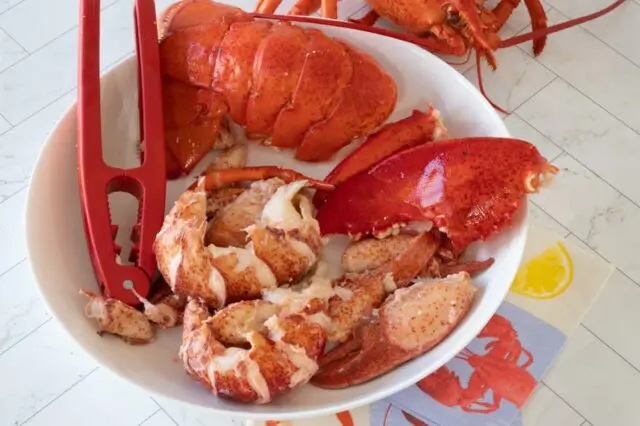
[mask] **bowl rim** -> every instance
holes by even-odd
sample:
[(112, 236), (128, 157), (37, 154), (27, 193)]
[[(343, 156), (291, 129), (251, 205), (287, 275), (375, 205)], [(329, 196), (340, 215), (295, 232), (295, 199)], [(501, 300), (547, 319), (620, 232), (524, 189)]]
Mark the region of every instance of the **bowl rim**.
[[(181, 403), (199, 409), (205, 409), (222, 416), (258, 420), (268, 420), (274, 418), (273, 414), (232, 411), (204, 405), (181, 399), (177, 399), (160, 391), (131, 380), (122, 373), (106, 364), (76, 339), (45, 294), (34, 263), (34, 245), (36, 241), (29, 224), (35, 196), (32, 183), (37, 177), (37, 172), (43, 163), (54, 138), (63, 124), (77, 115), (77, 98), (58, 119), (47, 135), (38, 152), (27, 186), (23, 220), (27, 259), (31, 275), (38, 292), (48, 309), (51, 315), (80, 350), (100, 366), (107, 369), (127, 383), (146, 392), (151, 395)], [(384, 388), (355, 398), (349, 402), (336, 404), (327, 407), (279, 414), (278, 420), (290, 420), (303, 419), (335, 414), (337, 412), (356, 409), (381, 400), (410, 387), (423, 376), (415, 378), (407, 378)], [(458, 71), (438, 56), (421, 48), (422, 53), (430, 56), (451, 71), (452, 84), (460, 84), (477, 98), (486, 111), (494, 120), (506, 137), (512, 137), (501, 117), (477, 88)], [(493, 307), (486, 312), (493, 312), (483, 320), (468, 323), (466, 329), (470, 339), (459, 339), (451, 345), (450, 353), (458, 353), (478, 335), (504, 301), (509, 291), (509, 286), (504, 286), (499, 297), (495, 298)], [(529, 225), (528, 203), (523, 203), (523, 213), (520, 225), (522, 240), (518, 256), (518, 264), (522, 263)], [(132, 53), (100, 73), (100, 83), (116, 74), (131, 61), (137, 60), (136, 54)], [(322, 24), (305, 24), (309, 26), (322, 26)], [(385, 37), (377, 34), (368, 34), (374, 37)], [(407, 48), (418, 48), (407, 43)], [(438, 364), (445, 365), (451, 358)]]

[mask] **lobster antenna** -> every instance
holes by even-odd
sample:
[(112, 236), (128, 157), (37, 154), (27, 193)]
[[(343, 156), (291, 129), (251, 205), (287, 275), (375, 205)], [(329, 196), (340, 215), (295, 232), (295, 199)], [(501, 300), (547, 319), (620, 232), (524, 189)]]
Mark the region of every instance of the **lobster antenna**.
[(510, 113), (501, 107), (496, 104), (489, 98), (484, 89), (482, 77), (481, 66), (481, 57), (480, 53), (476, 49), (476, 68), (478, 79), (478, 87), (480, 92), (493, 108), (505, 114), (509, 115)]
[(381, 35), (403, 41), (417, 45), (432, 52), (443, 53), (451, 53), (446, 50), (446, 45), (434, 39), (423, 38), (409, 33), (402, 33), (382, 28), (370, 26), (348, 21), (344, 21), (324, 18), (318, 18), (296, 15), (289, 15), (254, 13), (249, 13), (249, 15), (255, 18), (272, 19), (283, 21), (311, 23), (342, 28), (353, 29), (376, 34)]
[(562, 23), (553, 25), (546, 28), (536, 30), (520, 35), (514, 36), (501, 42), (498, 47), (503, 48), (511, 47), (535, 39), (560, 31), (564, 30), (598, 18), (612, 11), (624, 3), (627, 0), (617, 0), (609, 6), (601, 10), (578, 18), (571, 19)]

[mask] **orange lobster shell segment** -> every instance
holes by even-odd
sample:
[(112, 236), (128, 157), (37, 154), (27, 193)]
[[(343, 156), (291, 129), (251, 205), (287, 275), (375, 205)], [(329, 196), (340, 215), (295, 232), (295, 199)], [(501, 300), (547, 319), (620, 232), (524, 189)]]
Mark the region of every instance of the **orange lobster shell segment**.
[(165, 77), (163, 81), (163, 101), (165, 136), (165, 145), (170, 154), (167, 157), (172, 159), (168, 164), (172, 176), (176, 175), (176, 163), (184, 170), (191, 170), (212, 148), (224, 124), (223, 119), (227, 111), (226, 105), (221, 97), (214, 92), (193, 86)]
[(170, 6), (161, 13), (158, 20), (159, 32), (161, 39), (168, 32), (179, 30), (205, 24), (218, 23), (225, 22), (229, 23), (239, 20), (249, 20), (250, 16), (240, 8), (222, 3), (219, 3), (208, 0), (185, 0), (176, 2)]
[(246, 107), (251, 88), (253, 72), (253, 61), (261, 41), (268, 33), (272, 24), (268, 22), (252, 21), (233, 23), (220, 42), (213, 75), (213, 89), (225, 96), (229, 107), (230, 113), (235, 122), (241, 125), (245, 124)]
[(350, 143), (354, 139), (370, 133), (393, 111), (397, 100), (397, 89), (395, 83), (370, 56), (348, 46), (344, 45), (353, 66), (351, 79), (335, 108), (326, 119), (317, 123), (307, 131), (300, 146), (296, 152), (296, 158), (305, 161), (321, 161), (328, 160), (339, 150)]
[(253, 63), (253, 88), (247, 104), (246, 117), (246, 129), (248, 136), (271, 134), (280, 110), (290, 101), (296, 87), (305, 59), (308, 41), (306, 33), (300, 28), (285, 22), (277, 22), (272, 28), (270, 33), (262, 40)]
[(343, 45), (324, 35), (320, 30), (312, 29), (305, 29), (309, 39), (305, 60), (290, 106), (285, 107), (280, 113), (276, 121), (272, 138), (272, 145), (278, 147), (294, 147), (299, 145), (305, 132), (311, 125), (327, 116), (343, 95), (344, 89), (351, 79), (353, 65)]

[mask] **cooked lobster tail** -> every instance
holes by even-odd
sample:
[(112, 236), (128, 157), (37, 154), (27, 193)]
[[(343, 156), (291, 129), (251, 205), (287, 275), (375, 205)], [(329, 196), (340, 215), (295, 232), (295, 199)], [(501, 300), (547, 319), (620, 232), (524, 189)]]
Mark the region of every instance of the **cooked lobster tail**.
[(329, 37), (317, 29), (297, 27), (289, 23), (258, 20), (238, 8), (206, 0), (183, 0), (166, 10), (160, 21), (162, 39), (160, 45), (164, 84), (166, 142), (169, 153), (169, 176), (173, 177), (189, 173), (202, 157), (214, 147), (225, 147), (229, 144), (227, 115), (245, 128), (248, 137), (279, 148), (297, 149), (295, 158), (305, 161), (322, 161), (331, 158), (336, 152), (356, 139), (372, 132), (386, 120), (394, 109), (397, 98), (397, 89), (394, 81), (371, 57), (347, 44)]

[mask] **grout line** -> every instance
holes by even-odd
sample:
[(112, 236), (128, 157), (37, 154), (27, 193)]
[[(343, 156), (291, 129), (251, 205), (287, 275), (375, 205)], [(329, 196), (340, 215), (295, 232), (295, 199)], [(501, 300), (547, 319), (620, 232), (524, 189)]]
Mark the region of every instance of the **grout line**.
[[(0, 198), (0, 205), (16, 195), (22, 191), (26, 188), (27, 188), (28, 184), (19, 188), (19, 189), (12, 193), (8, 195), (4, 198)], [(30, 180), (30, 175), (29, 178)], [(0, 275), (1, 277), (1, 273)]]
[[(548, 86), (559, 78), (561, 78), (556, 74), (554, 73), (552, 74), (556, 76), (536, 91), (534, 93), (524, 100), (514, 108), (513, 107), (511, 113), (506, 116), (508, 116), (514, 114), (518, 108), (519, 108), (530, 100), (537, 95), (542, 91), (548, 87)], [(537, 132), (544, 136), (544, 134), (539, 131), (540, 130), (534, 128)], [(528, 121), (523, 119), (528, 125)], [(518, 118), (522, 118), (518, 116)], [(548, 137), (546, 138), (550, 140)]]
[[(571, 153), (565, 150), (559, 145), (554, 142), (551, 138), (547, 136), (531, 123), (524, 119), (522, 119), (534, 129), (538, 132), (546, 137), (560, 148), (562, 149), (564, 153), (575, 161), (583, 167), (588, 170), (599, 179), (625, 199), (639, 209), (640, 209), (640, 204), (632, 199), (615, 186), (605, 179), (598, 173), (589, 167)], [(520, 116), (517, 117), (521, 118)]]
[[(603, 17), (592, 21), (586, 22), (577, 26), (585, 31), (601, 42), (619, 55), (624, 58), (639, 69), (640, 69), (640, 65), (613, 46), (606, 41), (602, 39), (596, 34), (589, 29), (586, 25), (597, 21)], [(561, 10), (556, 6), (553, 6), (554, 10), (568, 20), (573, 19), (566, 13)], [(619, 12), (623, 9), (618, 8), (611, 13)], [(621, 4), (620, 7), (624, 7)], [(640, 3), (636, 2), (638, 5)], [(609, 16), (610, 14), (605, 15)]]
[[(628, 275), (625, 271), (620, 268), (612, 261), (607, 258), (595, 249), (583, 239), (571, 231), (570, 234), (580, 241), (588, 247), (601, 258), (605, 261), (615, 266), (616, 270), (635, 284), (640, 286), (640, 283)], [(539, 207), (544, 211), (541, 206), (537, 206)]]
[(68, 34), (78, 27), (76, 26), (66, 30), (62, 33), (54, 37), (38, 48), (31, 52), (28, 52), (29, 54), (23, 58), (12, 64), (3, 70), (0, 74), (1, 75), (34, 55), (64, 36)]
[[(572, 234), (571, 230), (570, 230), (554, 217), (549, 213), (545, 210), (532, 199), (528, 200), (543, 212), (549, 217), (558, 225), (564, 230), (566, 231), (564, 238), (566, 238)], [(554, 159), (553, 159), (549, 161), (550, 163), (554, 161)], [(563, 154), (559, 154), (558, 156), (562, 155)]]
[(177, 426), (181, 426), (180, 425), (165, 409), (154, 397), (150, 397), (156, 404), (163, 413)]
[(0, 119), (1, 119), (5, 121), (9, 124), (9, 128), (1, 133), (0, 134), (1, 135), (5, 133), (10, 130), (10, 129), (14, 127), (14, 126), (1, 112), (0, 115)]
[[(77, 85), (74, 85), (71, 89), (61, 94), (54, 99), (49, 102), (30, 114), (19, 121), (12, 125), (11, 129), (15, 128), (21, 125), (59, 100), (64, 97), (68, 95), (77, 89)], [(102, 78), (104, 73), (108, 71), (113, 67), (117, 65), (122, 61), (129, 57), (134, 51), (129, 51), (123, 55), (119, 57), (115, 60), (105, 65), (100, 72)], [(24, 185), (26, 186), (22, 188), (15, 193), (10, 195), (7, 199), (14, 195), (18, 192), (27, 187), (29, 185)], [(5, 199), (1, 201), (0, 200), (0, 204), (7, 200)], [(9, 131), (0, 134), (1, 136)], [(53, 126), (49, 132), (49, 133), (53, 130)], [(59, 118), (58, 119), (62, 118), (62, 114)], [(7, 122), (11, 123), (7, 119)]]
[(585, 419), (583, 423), (579, 426), (592, 426), (592, 425), (589, 421)]
[(18, 340), (8, 347), (3, 350), (0, 354), (0, 359), (6, 353), (10, 351), (10, 350), (40, 329), (45, 325), (50, 322), (53, 318), (54, 317), (50, 317), (42, 323), (35, 328), (28, 332)]
[[(553, 70), (548, 66), (540, 61), (539, 58), (533, 57), (533, 59), (546, 69), (551, 72), (557, 76), (568, 85), (588, 99), (599, 107), (607, 113), (617, 121), (625, 126), (631, 130), (635, 133), (640, 136), (640, 132), (624, 121), (621, 118), (614, 114), (598, 102), (583, 92), (574, 85), (569, 81), (563, 77), (559, 75)], [(514, 46), (519, 49), (530, 57), (532, 57), (524, 49), (521, 45)], [(590, 35), (598, 40), (602, 41), (597, 37), (591, 34)], [(636, 66), (640, 71), (640, 67), (635, 64), (632, 65)], [(565, 15), (557, 11), (568, 19)], [(584, 30), (581, 26), (580, 29)], [(629, 59), (623, 56), (627, 60)]]
[[(543, 133), (531, 124), (528, 120), (524, 118), (520, 115), (514, 110), (511, 115), (513, 115), (529, 125), (532, 128), (540, 135), (544, 137), (548, 141), (562, 151), (562, 153), (566, 153), (565, 149), (560, 145), (556, 142)], [(532, 100), (531, 99), (542, 91), (540, 89), (535, 95), (530, 97), (528, 100)], [(549, 160), (552, 161), (558, 158), (560, 154)], [(560, 76), (555, 79), (562, 79)], [(523, 105), (522, 103), (518, 108)]]
[(161, 412), (161, 408), (160, 407), (157, 409), (141, 422), (140, 421), (139, 426), (141, 426), (157, 413)]
[(584, 415), (579, 411), (571, 404), (564, 398), (560, 395), (547, 383), (543, 380), (540, 381), (556, 396), (569, 407), (576, 413), (584, 420), (586, 420), (587, 419), (585, 415)]
[[(31, 54), (24, 46), (5, 29), (1, 27), (0, 26), (0, 31), (1, 31), (11, 40), (22, 49), (24, 53), (28, 56)], [(23, 57), (21, 60), (24, 59)]]
[(1, 278), (5, 275), (11, 271), (16, 268), (24, 262), (26, 261), (26, 258), (23, 258), (23, 259), (8, 268), (0, 273), (0, 278)]
[(585, 325), (581, 323), (580, 325), (593, 336), (604, 345), (614, 353), (622, 360), (634, 370), (639, 374), (640, 374), (640, 369), (633, 364), (623, 356), (598, 335)]
[(19, 2), (13, 5), (1, 12), (0, 11), (0, 16), (1, 16), (5, 13), (13, 9), (25, 1), (26, 0), (20, 0)]
[(75, 382), (69, 387), (63, 391), (50, 401), (30, 416), (24, 421), (19, 424), (23, 426), (45, 409), (59, 399), (81, 382), (83, 381), (97, 371), (101, 367), (95, 367), (95, 368)]
[(347, 20), (351, 18), (364, 9), (369, 7), (367, 3), (364, 3), (362, 6), (351, 14), (346, 17), (346, 21)]
[[(1, 75), (8, 70), (23, 62), (28, 58), (39, 52), (57, 40), (68, 34), (73, 31), (79, 29), (77, 24), (72, 27), (68, 29), (49, 40), (41, 46), (31, 52), (24, 50), (29, 54), (1, 71), (0, 74)], [(118, 4), (120, 0), (117, 0), (107, 6), (103, 9), (101, 9), (101, 16), (105, 11), (109, 9), (116, 4)], [(103, 26), (102, 21), (100, 26)], [(15, 4), (12, 8), (16, 6)]]
[[(65, 96), (69, 95), (69, 94), (75, 90), (76, 90), (77, 86), (74, 86), (73, 88), (60, 95), (40, 108), (24, 118), (17, 122), (13, 125), (14, 128), (19, 126), (23, 124), (25, 122), (44, 110)], [(61, 115), (59, 118), (63, 117)]]

